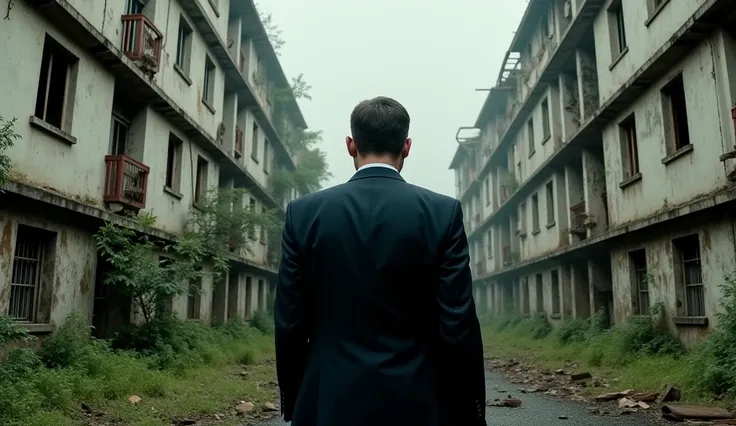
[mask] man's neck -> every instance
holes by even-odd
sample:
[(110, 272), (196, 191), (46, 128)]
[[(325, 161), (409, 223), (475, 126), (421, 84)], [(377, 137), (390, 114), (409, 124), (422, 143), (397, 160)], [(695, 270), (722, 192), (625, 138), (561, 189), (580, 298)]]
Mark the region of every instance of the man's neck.
[(378, 165), (387, 166), (396, 170), (400, 170), (401, 164), (401, 160), (397, 158), (390, 157), (384, 156), (367, 156), (363, 157), (359, 157), (356, 163), (356, 171), (369, 165), (373, 166)]

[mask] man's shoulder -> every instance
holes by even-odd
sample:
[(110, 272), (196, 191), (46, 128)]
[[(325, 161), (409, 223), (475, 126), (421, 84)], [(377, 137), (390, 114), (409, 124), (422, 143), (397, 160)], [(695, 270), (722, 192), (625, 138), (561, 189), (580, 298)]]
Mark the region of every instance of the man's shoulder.
[(454, 206), (458, 201), (456, 198), (435, 192), (420, 186), (415, 185), (406, 183), (408, 187), (419, 196), (426, 199), (438, 204)]
[(346, 184), (340, 184), (335, 186), (317, 191), (307, 194), (301, 196), (293, 200), (289, 203), (292, 209), (300, 209), (312, 203), (327, 199), (331, 197), (339, 194), (345, 191)]

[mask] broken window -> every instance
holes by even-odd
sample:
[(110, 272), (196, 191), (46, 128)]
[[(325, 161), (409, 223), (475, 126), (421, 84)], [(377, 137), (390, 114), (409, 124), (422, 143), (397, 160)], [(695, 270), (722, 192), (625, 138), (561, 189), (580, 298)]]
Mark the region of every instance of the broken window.
[(257, 302), (259, 311), (265, 311), (266, 309), (265, 302), (266, 302), (265, 298), (266, 294), (265, 295), (266, 290), (265, 286), (264, 281), (263, 279), (259, 279), (258, 282), (258, 298)]
[(669, 82), (662, 90), (663, 108), (665, 115), (665, 125), (668, 154), (672, 154), (682, 148), (691, 144), (688, 122), (687, 111), (683, 79), (682, 75), (680, 74)]
[(216, 66), (212, 60), (206, 54), (205, 59), (205, 65), (203, 87), (203, 94), (202, 99), (208, 106), (212, 107), (214, 105), (215, 83)]
[(145, 6), (145, 1), (141, 0), (126, 0), (125, 13), (127, 15), (131, 15), (142, 14)]
[(560, 298), (559, 277), (559, 273), (557, 269), (551, 271), (551, 286), (552, 308), (552, 313), (558, 316), (561, 312), (560, 305)]
[(521, 233), (525, 233), (526, 231), (526, 211), (525, 206), (526, 206), (525, 202), (521, 202), (519, 206), (518, 219), (518, 228)]
[(612, 57), (615, 61), (627, 48), (627, 42), (625, 26), (624, 13), (622, 2), (621, 0), (615, 0), (608, 10), (609, 26), (611, 28), (612, 50)]
[(648, 11), (650, 16), (654, 14), (662, 5), (667, 0), (649, 0), (647, 1), (648, 7)]
[(633, 279), (632, 283), (636, 299), (635, 312), (639, 315), (648, 315), (650, 304), (649, 297), (648, 280), (646, 260), (646, 253), (644, 249), (634, 251), (630, 252), (630, 267), (633, 274)]
[(191, 27), (183, 16), (181, 16), (179, 23), (175, 65), (184, 75), (188, 76), (189, 72), (191, 53), (191, 42), (193, 31)]
[(206, 197), (208, 186), (208, 161), (200, 156), (199, 155), (197, 159), (195, 187), (194, 202), (197, 203), (204, 201)]
[(544, 312), (544, 305), (543, 282), (543, 278), (542, 274), (535, 274), (535, 290), (536, 300), (536, 312)]
[(538, 199), (538, 195), (536, 192), (532, 197), (532, 216), (533, 232), (536, 232), (540, 230), (539, 205)]
[(555, 211), (554, 190), (553, 181), (549, 181), (545, 186), (546, 191), (547, 213), (547, 225), (551, 226), (555, 224)]
[(624, 178), (629, 178), (638, 174), (639, 172), (638, 145), (635, 117), (633, 113), (619, 124), (619, 128), (621, 141), (622, 163), (624, 175)]
[(187, 319), (194, 320), (200, 319), (201, 301), (202, 282), (201, 278), (197, 278), (194, 282), (190, 283), (188, 295), (187, 300)]
[(259, 127), (255, 121), (254, 122), (252, 127), (251, 148), (251, 157), (257, 164), (258, 160), (258, 154), (259, 148), (258, 144), (259, 134)]
[(705, 316), (705, 308), (704, 285), (703, 281), (699, 242), (699, 236), (696, 234), (677, 239), (673, 241), (674, 250), (676, 255), (675, 258), (678, 264), (679, 270), (678, 284), (680, 287), (685, 300), (685, 315), (699, 317)]
[(111, 155), (126, 155), (129, 130), (129, 123), (119, 115), (113, 113), (112, 122), (112, 126), (110, 147), (109, 151)]
[(543, 141), (546, 141), (551, 135), (550, 125), (549, 108), (548, 99), (546, 99), (542, 102), (541, 109), (542, 113), (543, 135)]
[(527, 127), (528, 149), (528, 154), (530, 158), (535, 152), (534, 129), (533, 118), (532, 119), (531, 117), (527, 123)]
[(180, 183), (183, 143), (179, 138), (172, 134), (170, 134), (168, 144), (167, 158), (166, 175), (166, 179), (165, 184), (166, 188), (178, 193), (180, 190)]
[(52, 38), (46, 35), (44, 42), (35, 110), (35, 117), (61, 130), (69, 132), (71, 127), (72, 110), (74, 103), (74, 88), (76, 80), (76, 66), (78, 59)]
[(53, 276), (53, 260), (45, 256), (52, 254), (56, 235), (55, 233), (24, 225), (19, 225), (17, 230), (10, 287), (10, 298), (8, 310), (8, 314), (14, 321), (29, 322), (39, 321), (39, 301), (42, 295), (43, 287), (42, 283), (46, 281), (45, 276)]

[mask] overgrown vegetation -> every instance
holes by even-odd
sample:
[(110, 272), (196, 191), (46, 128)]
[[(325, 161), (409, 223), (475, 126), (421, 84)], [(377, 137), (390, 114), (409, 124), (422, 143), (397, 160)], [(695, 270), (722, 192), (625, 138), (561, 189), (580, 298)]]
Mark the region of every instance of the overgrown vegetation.
[[(268, 403), (275, 397), (274, 393), (256, 389), (257, 383), (248, 383), (240, 378), (232, 383), (225, 377), (212, 390), (220, 400), (210, 400), (199, 384), (210, 381), (230, 365), (251, 365), (264, 355), (271, 353), (272, 338), (240, 321), (213, 328), (207, 328), (197, 323), (183, 322), (169, 318), (157, 324), (154, 341), (146, 343), (146, 351), (138, 352), (128, 349), (114, 349), (108, 342), (91, 338), (87, 318), (75, 313), (49, 337), (45, 339), (38, 350), (16, 346), (20, 342), (33, 340), (26, 331), (6, 317), (0, 316), (0, 345), (5, 349), (0, 356), (0, 425), (55, 425), (78, 424), (84, 413), (83, 408), (106, 414), (122, 424), (170, 424), (169, 414), (185, 415), (197, 410), (204, 412), (223, 412), (232, 401), (248, 396)], [(158, 399), (157, 412), (148, 407), (136, 411), (126, 399), (135, 394), (145, 401)], [(187, 405), (169, 408), (164, 401), (178, 401), (186, 397)], [(264, 369), (264, 379), (274, 372)]]
[(14, 126), (16, 122), (16, 119), (6, 120), (0, 114), (0, 186), (4, 185), (10, 178), (10, 174), (12, 169), (12, 163), (10, 157), (4, 153), (10, 148), (13, 146), (15, 141), (20, 139), (22, 137), (14, 131)]
[[(543, 318), (522, 318), (512, 315), (493, 318), (485, 322), (484, 329), (487, 350), (496, 356), (512, 358), (523, 358), (550, 368), (561, 368), (568, 362), (573, 362), (601, 377), (617, 378), (617, 387), (624, 389), (634, 388), (641, 391), (658, 391), (669, 383), (676, 383), (682, 386), (686, 401), (724, 404), (730, 406), (736, 405), (736, 355), (732, 349), (736, 344), (736, 275), (728, 275), (722, 287), (721, 311), (717, 314), (718, 326), (706, 339), (688, 350), (678, 338), (672, 335), (664, 320), (663, 304), (657, 303), (650, 308), (651, 316), (635, 316), (607, 330), (603, 312), (599, 312), (589, 320), (568, 319), (550, 333)], [(593, 388), (591, 392), (601, 391)]]

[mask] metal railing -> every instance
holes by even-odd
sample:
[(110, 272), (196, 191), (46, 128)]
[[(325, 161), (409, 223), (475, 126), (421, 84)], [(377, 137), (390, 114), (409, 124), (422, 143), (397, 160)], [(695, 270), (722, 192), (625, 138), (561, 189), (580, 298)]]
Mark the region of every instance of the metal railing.
[(158, 71), (160, 63), (160, 57), (163, 39), (163, 35), (145, 15), (139, 14), (134, 15), (123, 15), (121, 19), (123, 23), (123, 30), (122, 51), (132, 60), (138, 62), (146, 68), (154, 73)]
[(131, 158), (124, 155), (109, 155), (105, 157), (106, 167), (106, 171), (104, 201), (107, 203), (118, 203), (135, 208), (140, 209), (145, 208), (147, 188), (147, 180), (149, 173), (149, 167)]

